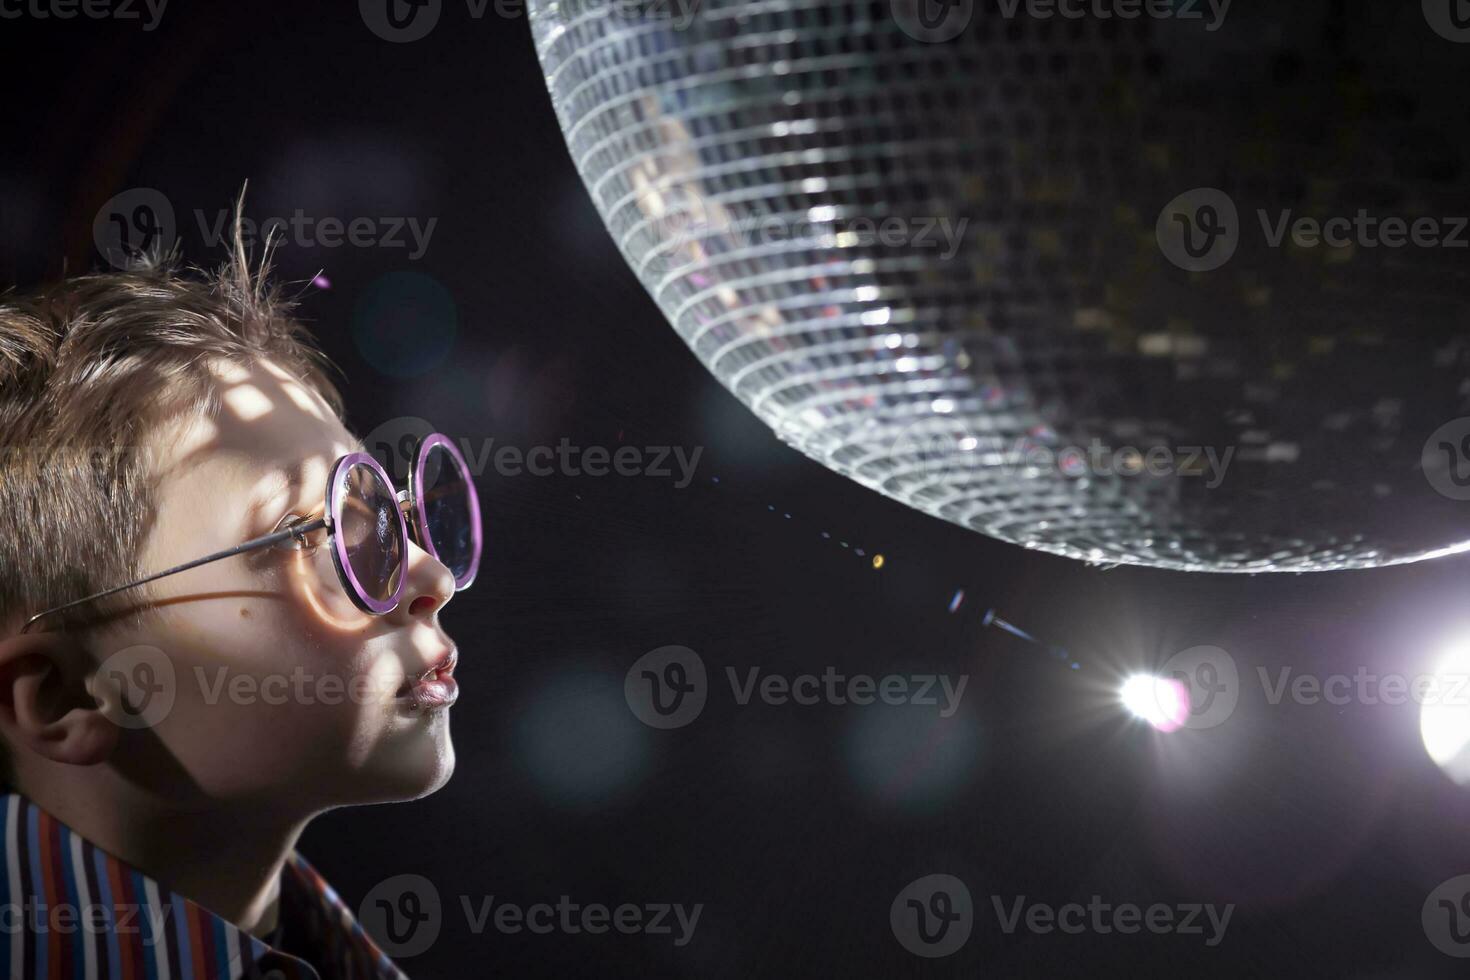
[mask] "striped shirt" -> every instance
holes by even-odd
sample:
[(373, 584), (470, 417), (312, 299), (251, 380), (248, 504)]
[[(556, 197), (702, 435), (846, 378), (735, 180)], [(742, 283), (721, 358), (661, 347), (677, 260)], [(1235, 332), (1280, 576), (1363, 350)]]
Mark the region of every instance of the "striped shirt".
[(89, 842), (18, 793), (0, 794), (6, 874), (0, 881), (0, 968), (13, 980), (229, 980), (406, 980), (371, 940), (336, 893), (306, 861), (293, 851), (282, 873), (279, 914), (291, 950), (310, 950), (310, 962), (272, 947), (193, 902), (173, 892)]

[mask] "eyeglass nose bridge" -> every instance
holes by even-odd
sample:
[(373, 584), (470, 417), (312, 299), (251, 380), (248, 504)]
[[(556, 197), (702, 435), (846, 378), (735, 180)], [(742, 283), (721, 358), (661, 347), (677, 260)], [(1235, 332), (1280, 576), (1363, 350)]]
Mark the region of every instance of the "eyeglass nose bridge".
[(423, 536), (424, 530), (420, 525), (412, 490), (408, 488), (395, 489), (395, 501), (406, 526), (410, 540), (421, 547), (425, 547)]

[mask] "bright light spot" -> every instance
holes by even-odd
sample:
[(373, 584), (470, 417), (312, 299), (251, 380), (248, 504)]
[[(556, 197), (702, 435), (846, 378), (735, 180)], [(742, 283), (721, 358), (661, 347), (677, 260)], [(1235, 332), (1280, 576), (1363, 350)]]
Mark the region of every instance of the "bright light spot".
[(931, 408), (933, 412), (942, 414), (953, 413), (955, 406), (954, 400), (947, 398), (939, 398), (931, 401)]
[(1428, 754), (1457, 785), (1470, 785), (1470, 695), (1466, 694), (1466, 678), (1470, 676), (1470, 642), (1463, 642), (1448, 653), (1434, 667), (1432, 685), (1424, 693), (1420, 724), (1422, 741)]
[(875, 554), (872, 558), (872, 565), (875, 570), (883, 568), (885, 563), (885, 557), (881, 554)]
[(1189, 715), (1190, 699), (1188, 690), (1180, 680), (1158, 678), (1150, 675), (1135, 675), (1126, 681), (1121, 690), (1121, 698), (1124, 705), (1130, 712), (1161, 732), (1171, 732), (1182, 728)]
[(243, 421), (250, 422), (272, 411), (272, 403), (258, 388), (250, 384), (238, 384), (222, 392), (222, 399), (231, 411)]

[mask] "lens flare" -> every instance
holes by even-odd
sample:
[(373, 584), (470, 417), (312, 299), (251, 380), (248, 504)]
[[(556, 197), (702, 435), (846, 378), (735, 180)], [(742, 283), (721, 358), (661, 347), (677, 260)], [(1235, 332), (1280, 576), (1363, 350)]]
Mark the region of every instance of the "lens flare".
[(1133, 714), (1161, 732), (1173, 732), (1183, 727), (1189, 716), (1190, 704), (1189, 692), (1184, 683), (1176, 679), (1166, 679), (1148, 675), (1134, 675), (1123, 684), (1120, 694), (1124, 706)]
[(1470, 696), (1466, 692), (1466, 680), (1470, 675), (1470, 639), (1460, 643), (1441, 658), (1433, 669), (1433, 683), (1425, 693), (1421, 710), (1420, 726), (1421, 738), (1429, 757), (1458, 785), (1470, 785)]

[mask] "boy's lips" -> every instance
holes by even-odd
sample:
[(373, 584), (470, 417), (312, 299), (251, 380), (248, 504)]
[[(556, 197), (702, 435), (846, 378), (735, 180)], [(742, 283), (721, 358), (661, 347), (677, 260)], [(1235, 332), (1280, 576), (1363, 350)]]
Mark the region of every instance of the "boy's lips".
[(421, 675), (405, 682), (397, 700), (414, 710), (430, 710), (449, 707), (458, 699), (458, 684), (452, 675), (457, 662), (457, 651), (452, 648), (449, 652)]

